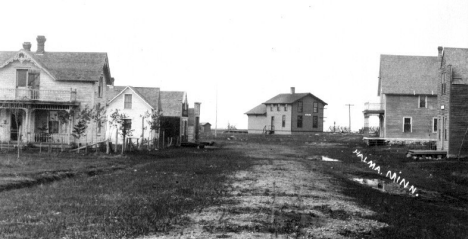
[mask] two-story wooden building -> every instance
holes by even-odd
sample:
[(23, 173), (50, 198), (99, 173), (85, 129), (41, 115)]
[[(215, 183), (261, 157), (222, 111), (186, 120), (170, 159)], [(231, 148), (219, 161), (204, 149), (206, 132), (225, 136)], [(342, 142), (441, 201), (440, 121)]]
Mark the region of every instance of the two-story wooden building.
[(439, 71), (437, 89), (439, 97), (438, 96), (437, 118), (439, 123), (437, 141), (437, 149), (443, 151), (447, 151), (447, 157), (455, 157), (459, 156), (464, 157), (468, 156), (468, 138), (466, 134), (468, 133), (468, 49), (456, 48), (438, 47)]
[(364, 113), (365, 124), (364, 127), (368, 129), (370, 116), (375, 115), (379, 117), (380, 123), (380, 137), (392, 140), (403, 140), (420, 141), (435, 140), (437, 136), (437, 87), (439, 63), (437, 57), (423, 56), (381, 55), (378, 89), (378, 96), (380, 96), (380, 103), (366, 103)]
[(287, 94), (280, 94), (255, 107), (246, 113), (248, 117), (248, 132), (254, 134), (264, 133), (275, 134), (293, 134), (317, 132), (323, 132), (324, 107), (327, 105), (324, 101), (310, 93), (295, 93), (295, 88), (291, 86), (291, 93)]
[(22, 49), (17, 51), (0, 51), (0, 142), (12, 141), (61, 143), (82, 142), (103, 139), (105, 126), (91, 122), (83, 137), (77, 139), (72, 136), (72, 129), (79, 111), (85, 107), (93, 108), (97, 105), (105, 106), (108, 86), (114, 84), (110, 72), (107, 53), (56, 52), (49, 52), (45, 50), (46, 37), (38, 35), (36, 52), (31, 51), (31, 43), (25, 42)]

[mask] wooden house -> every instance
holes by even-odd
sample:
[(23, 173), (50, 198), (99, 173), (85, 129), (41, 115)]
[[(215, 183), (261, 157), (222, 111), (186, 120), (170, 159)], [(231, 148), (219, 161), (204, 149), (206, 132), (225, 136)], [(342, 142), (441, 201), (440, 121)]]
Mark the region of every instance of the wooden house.
[(89, 142), (104, 139), (105, 125), (91, 121), (86, 131), (79, 139), (72, 136), (72, 129), (76, 122), (79, 113), (84, 107), (93, 108), (97, 106), (105, 106), (109, 85), (113, 85), (113, 80), (110, 73), (108, 57), (106, 53), (50, 52), (45, 50), (46, 37), (42, 36), (37, 36), (37, 52), (31, 51), (31, 43), (25, 42), (22, 49), (17, 51), (0, 51), (0, 142), (17, 141), (36, 143), (42, 142), (53, 143)]
[(201, 122), (200, 125), (200, 133), (201, 133), (205, 135), (210, 135), (211, 133), (211, 124), (208, 122)]
[(245, 113), (248, 117), (248, 133), (255, 134), (267, 133), (270, 134), (295, 134), (317, 132), (323, 132), (324, 108), (327, 103), (310, 93), (296, 93), (294, 87), (291, 87), (291, 93), (280, 94), (257, 106)]
[(187, 99), (187, 93), (182, 91), (161, 91), (160, 97), (162, 118), (161, 121), (161, 131), (164, 132), (164, 137), (169, 138), (178, 138), (179, 142), (187, 142), (189, 137), (188, 136), (189, 132), (188, 129), (189, 105)]
[(151, 87), (114, 86), (112, 91), (110, 91), (108, 98), (109, 99), (107, 109), (107, 119), (109, 123), (107, 127), (107, 134), (106, 138), (115, 143), (122, 144), (122, 137), (118, 131), (118, 126), (111, 124), (111, 115), (118, 110), (119, 114), (123, 114), (127, 116), (126, 120), (130, 123), (131, 135), (128, 137), (139, 139), (139, 142), (143, 142), (143, 140), (151, 140), (157, 136), (155, 131), (152, 131), (148, 122), (150, 114), (154, 111), (158, 112), (161, 110), (160, 101), (160, 89)]
[(438, 100), (438, 107), (437, 118), (439, 123), (437, 129), (438, 134), (437, 139), (437, 149), (443, 151), (447, 151), (447, 157), (464, 157), (468, 156), (468, 140), (467, 136), (468, 128), (468, 49), (456, 48), (438, 47), (439, 71), (437, 89), (439, 97)]
[(380, 96), (380, 103), (366, 103), (364, 112), (365, 124), (365, 129), (368, 130), (369, 124), (369, 117), (375, 115), (379, 117), (380, 137), (395, 140), (436, 140), (437, 134), (437, 87), (439, 63), (437, 57), (423, 56), (381, 55), (378, 88), (378, 96)]

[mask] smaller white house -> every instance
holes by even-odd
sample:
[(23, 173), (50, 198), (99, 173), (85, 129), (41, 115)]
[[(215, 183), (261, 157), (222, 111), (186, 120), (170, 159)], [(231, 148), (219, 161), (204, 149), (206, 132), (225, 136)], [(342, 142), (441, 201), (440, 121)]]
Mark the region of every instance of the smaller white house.
[(126, 136), (136, 140), (133, 140), (134, 144), (138, 138), (140, 143), (143, 139), (150, 140), (156, 137), (155, 132), (151, 132), (148, 123), (149, 118), (145, 118), (146, 112), (150, 113), (154, 110), (160, 111), (160, 89), (148, 87), (114, 86), (114, 93), (109, 98), (106, 114), (108, 119), (106, 134), (106, 139), (108, 139), (115, 143), (117, 137), (117, 143), (121, 144), (123, 139), (115, 125), (112, 125), (111, 116), (116, 110), (119, 110), (119, 114), (124, 114), (129, 117), (125, 118), (131, 122), (132, 136)]

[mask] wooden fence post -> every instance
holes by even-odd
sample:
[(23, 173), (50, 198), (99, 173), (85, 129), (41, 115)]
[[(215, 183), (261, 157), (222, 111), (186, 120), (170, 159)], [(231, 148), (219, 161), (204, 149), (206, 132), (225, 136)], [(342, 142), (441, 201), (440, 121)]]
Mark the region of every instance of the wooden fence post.
[(110, 154), (110, 143), (107, 139), (106, 144), (106, 154)]

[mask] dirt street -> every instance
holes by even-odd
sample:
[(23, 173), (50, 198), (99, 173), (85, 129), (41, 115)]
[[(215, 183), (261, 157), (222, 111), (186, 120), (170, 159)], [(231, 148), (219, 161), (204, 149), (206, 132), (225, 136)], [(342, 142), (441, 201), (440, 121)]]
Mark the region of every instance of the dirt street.
[(316, 160), (318, 156), (308, 155), (299, 147), (293, 147), (289, 146), (239, 143), (225, 146), (240, 151), (257, 163), (249, 171), (240, 171), (230, 177), (230, 184), (226, 193), (226, 203), (209, 207), (198, 212), (187, 215), (192, 221), (191, 225), (178, 228), (168, 235), (147, 237), (143, 238), (282, 238), (349, 238), (356, 234), (371, 236), (372, 231), (387, 226), (386, 224), (365, 218), (371, 216), (374, 212), (355, 203), (348, 197), (341, 193), (343, 187), (339, 182), (329, 175), (322, 173), (321, 167), (333, 167), (334, 162), (328, 162)]

